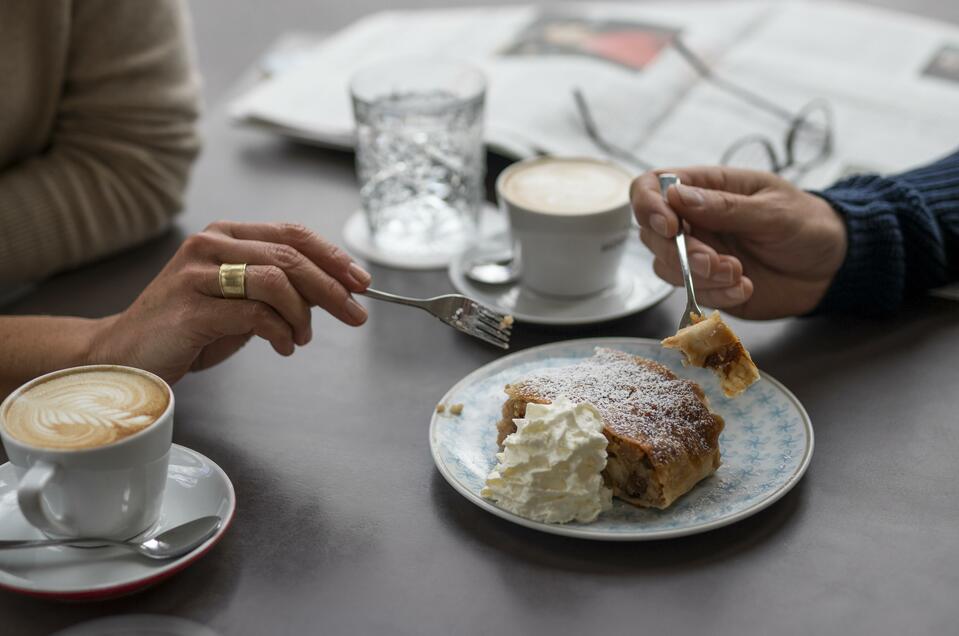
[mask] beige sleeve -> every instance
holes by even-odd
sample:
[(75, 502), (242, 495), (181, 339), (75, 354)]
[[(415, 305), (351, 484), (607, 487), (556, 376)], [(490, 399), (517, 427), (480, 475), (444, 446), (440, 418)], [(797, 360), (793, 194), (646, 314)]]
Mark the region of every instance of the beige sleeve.
[(0, 173), (0, 283), (29, 282), (119, 251), (160, 233), (181, 207), (190, 167), (199, 147), (196, 127), (199, 85), (195, 72), (186, 4), (179, 0), (151, 0), (147, 2), (84, 0), (73, 3), (70, 43), (66, 71), (50, 145), (45, 153), (25, 160)]

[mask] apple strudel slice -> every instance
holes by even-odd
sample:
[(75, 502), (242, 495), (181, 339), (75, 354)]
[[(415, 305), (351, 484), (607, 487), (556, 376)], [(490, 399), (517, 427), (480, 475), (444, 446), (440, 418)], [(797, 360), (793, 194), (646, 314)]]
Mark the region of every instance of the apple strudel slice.
[(574, 403), (589, 402), (601, 413), (608, 442), (604, 479), (614, 495), (632, 504), (646, 507), (665, 508), (718, 468), (721, 461), (718, 439), (724, 425), (723, 419), (709, 410), (707, 397), (696, 383), (678, 377), (661, 364), (648, 359), (608, 348), (597, 348), (592, 357), (568, 366), (549, 369), (507, 385), (505, 391), (508, 397), (502, 408), (502, 418), (497, 425), (499, 444), (515, 430), (514, 418), (524, 418), (529, 403), (548, 404), (562, 394)]

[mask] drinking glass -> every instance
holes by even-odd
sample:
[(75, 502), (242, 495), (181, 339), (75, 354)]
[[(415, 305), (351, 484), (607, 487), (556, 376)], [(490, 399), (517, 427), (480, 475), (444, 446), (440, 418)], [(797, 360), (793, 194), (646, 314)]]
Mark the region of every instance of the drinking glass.
[(485, 161), (482, 133), (486, 81), (482, 73), (473, 67), (461, 63), (423, 60), (394, 60), (358, 71), (350, 83), (356, 127), (356, 162), (362, 205), (372, 241), (378, 250), (400, 260), (405, 256), (415, 258), (430, 255), (453, 255), (465, 248), (476, 234), (483, 193)]

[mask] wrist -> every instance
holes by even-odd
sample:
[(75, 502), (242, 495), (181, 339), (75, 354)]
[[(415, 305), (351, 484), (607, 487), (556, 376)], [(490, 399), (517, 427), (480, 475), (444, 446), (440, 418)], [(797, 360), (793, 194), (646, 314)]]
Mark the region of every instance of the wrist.
[(821, 231), (821, 239), (824, 246), (822, 254), (823, 258), (822, 266), (827, 276), (827, 289), (841, 268), (846, 258), (848, 249), (848, 232), (845, 220), (841, 213), (827, 200), (815, 195), (810, 195), (820, 208)]
[(71, 317), (31, 316), (0, 316), (0, 398), (27, 381), (50, 372), (70, 367), (114, 361), (104, 346), (108, 341), (115, 317), (95, 319)]
[(124, 364), (112, 350), (110, 335), (113, 331), (120, 314), (115, 314), (107, 317), (91, 320), (88, 329), (81, 340), (80, 364), (90, 365), (97, 364)]

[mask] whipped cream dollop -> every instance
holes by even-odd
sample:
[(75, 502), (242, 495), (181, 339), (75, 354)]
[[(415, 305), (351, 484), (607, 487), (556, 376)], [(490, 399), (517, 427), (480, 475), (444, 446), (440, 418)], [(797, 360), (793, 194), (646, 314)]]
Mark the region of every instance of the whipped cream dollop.
[(498, 463), (488, 476), (481, 494), (509, 511), (532, 520), (549, 523), (592, 522), (604, 511), (611, 507), (611, 490), (605, 486), (601, 473), (607, 464), (607, 440), (603, 433), (603, 423), (599, 412), (589, 403), (574, 404), (564, 396), (558, 396), (551, 405), (527, 404), (525, 418), (514, 420), (518, 430), (505, 439), (503, 451), (497, 454)]

